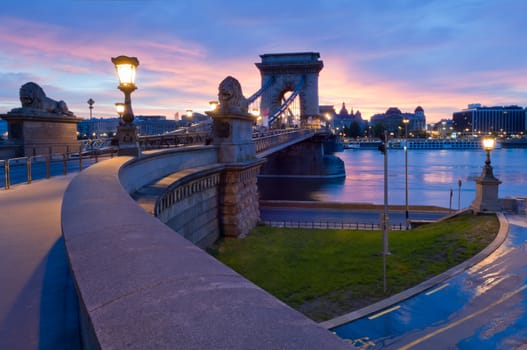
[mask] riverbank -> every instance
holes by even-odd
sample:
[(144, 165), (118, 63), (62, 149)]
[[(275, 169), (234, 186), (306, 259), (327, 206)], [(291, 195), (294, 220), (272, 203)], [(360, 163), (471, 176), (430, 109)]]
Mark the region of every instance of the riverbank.
[(364, 307), (414, 286), (470, 258), (482, 250), (492, 242), (498, 231), (498, 221), (494, 215), (486, 216), (464, 215), (407, 231), (390, 231), (390, 255), (387, 260), (387, 291), (383, 290), (382, 248), (382, 235), (380, 231), (363, 231), (300, 229), (282, 229), (259, 226), (243, 240), (223, 240), (214, 248), (213, 253), (217, 258), (289, 305), (317, 321), (324, 321)]

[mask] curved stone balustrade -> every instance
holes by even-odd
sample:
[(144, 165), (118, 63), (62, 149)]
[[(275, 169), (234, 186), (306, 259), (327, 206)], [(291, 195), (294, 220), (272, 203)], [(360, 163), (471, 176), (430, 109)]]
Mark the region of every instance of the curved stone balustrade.
[(318, 325), (273, 297), (180, 236), (144, 210), (128, 194), (156, 179), (182, 169), (204, 165), (214, 157), (215, 149), (210, 146), (189, 150), (178, 149), (133, 160), (127, 157), (118, 157), (93, 165), (73, 179), (63, 198), (62, 227), (69, 260), (79, 298), (83, 344), (85, 349), (332, 349), (349, 349), (343, 341)]

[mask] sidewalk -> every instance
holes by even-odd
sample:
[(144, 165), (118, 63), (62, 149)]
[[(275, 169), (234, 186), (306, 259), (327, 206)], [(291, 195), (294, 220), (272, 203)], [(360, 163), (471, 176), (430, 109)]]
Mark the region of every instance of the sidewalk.
[(8, 190), (0, 189), (0, 349), (80, 349), (80, 340), (78, 326), (78, 312), (77, 301), (73, 284), (69, 271), (63, 240), (61, 235), (60, 214), (63, 194), (74, 174), (34, 182), (29, 185), (17, 185)]

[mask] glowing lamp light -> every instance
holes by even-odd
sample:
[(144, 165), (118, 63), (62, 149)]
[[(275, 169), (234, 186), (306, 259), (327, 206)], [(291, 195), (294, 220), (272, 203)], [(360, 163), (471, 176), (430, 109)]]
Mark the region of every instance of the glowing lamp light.
[(257, 108), (253, 108), (251, 112), (252, 115), (255, 116), (259, 116), (259, 112)]
[(218, 101), (210, 101), (209, 104), (211, 110), (216, 110), (219, 104)]
[(187, 109), (186, 111), (186, 115), (189, 119), (190, 118), (193, 116), (193, 110), (191, 109)]
[(120, 117), (124, 114), (125, 108), (125, 104), (123, 103), (115, 103), (115, 107), (117, 112)]
[(138, 58), (134, 57), (122, 56), (122, 55), (111, 59), (115, 67), (119, 80), (120, 86), (135, 86), (136, 69), (139, 64)]
[(483, 141), (482, 140), (484, 150), (489, 151), (493, 150), (495, 145), (495, 140), (492, 138), (484, 138)]

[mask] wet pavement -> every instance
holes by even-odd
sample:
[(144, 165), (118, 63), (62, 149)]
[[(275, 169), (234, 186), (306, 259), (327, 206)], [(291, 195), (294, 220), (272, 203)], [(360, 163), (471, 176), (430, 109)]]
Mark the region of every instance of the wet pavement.
[(514, 349), (527, 347), (527, 215), (506, 215), (506, 216), (510, 226), (509, 235), (501, 246), (484, 260), (465, 271), (411, 298), (347, 324), (331, 329), (359, 349)]

